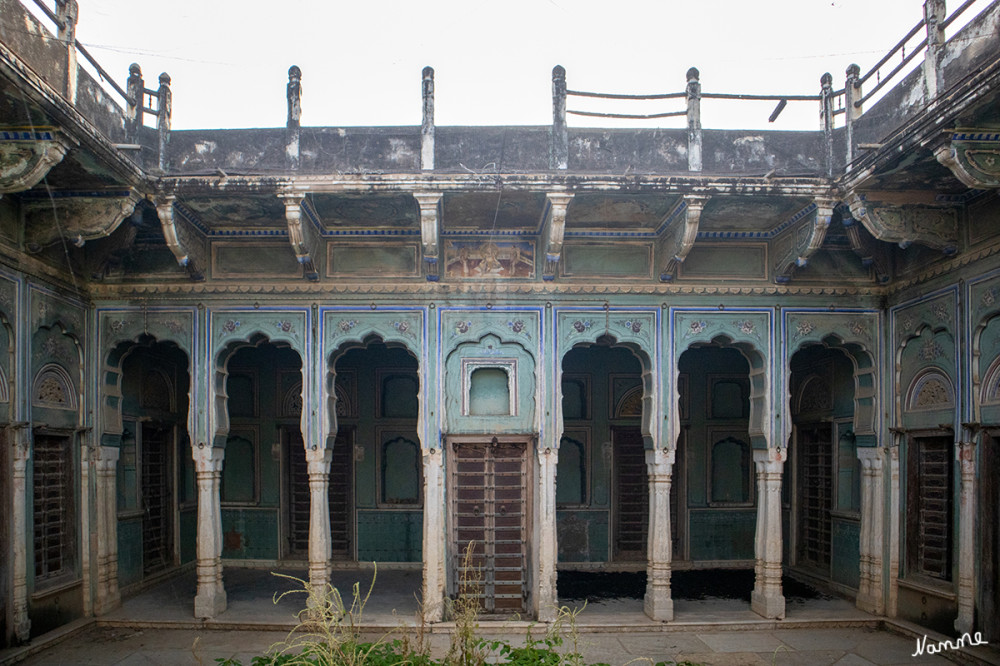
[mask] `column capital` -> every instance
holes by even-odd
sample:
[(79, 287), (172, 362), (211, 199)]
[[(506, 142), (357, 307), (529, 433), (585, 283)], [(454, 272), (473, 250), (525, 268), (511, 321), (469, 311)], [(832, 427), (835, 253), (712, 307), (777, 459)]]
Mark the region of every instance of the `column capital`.
[(857, 456), (862, 465), (864, 472), (869, 473), (875, 473), (881, 470), (883, 462), (885, 459), (885, 450), (881, 447), (859, 447), (857, 450)]

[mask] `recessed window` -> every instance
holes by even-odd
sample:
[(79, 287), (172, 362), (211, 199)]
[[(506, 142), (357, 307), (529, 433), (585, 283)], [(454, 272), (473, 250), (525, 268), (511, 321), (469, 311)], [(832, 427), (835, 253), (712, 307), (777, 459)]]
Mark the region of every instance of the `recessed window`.
[(421, 473), (420, 448), (415, 440), (400, 436), (387, 440), (382, 444), (381, 459), (381, 503), (390, 506), (416, 506), (420, 505)]
[(716, 504), (748, 504), (752, 503), (751, 492), (752, 477), (751, 448), (747, 441), (730, 435), (724, 438), (716, 440), (711, 449), (711, 503)]
[(556, 501), (558, 506), (577, 506), (587, 504), (587, 448), (585, 442), (580, 438), (565, 436), (561, 439), (557, 465)]
[(73, 467), (71, 441), (70, 436), (55, 436), (36, 433), (34, 437), (32, 466), (33, 500), (34, 569), (36, 586), (58, 583), (73, 575), (75, 568), (75, 537), (73, 532), (74, 518)]
[(254, 439), (254, 433), (248, 432), (232, 433), (227, 441), (222, 476), (221, 502), (247, 504), (255, 502), (257, 485), (257, 449)]
[(506, 415), (510, 413), (509, 384), (507, 373), (498, 368), (480, 368), (473, 371), (471, 376), (470, 395), (470, 415)]

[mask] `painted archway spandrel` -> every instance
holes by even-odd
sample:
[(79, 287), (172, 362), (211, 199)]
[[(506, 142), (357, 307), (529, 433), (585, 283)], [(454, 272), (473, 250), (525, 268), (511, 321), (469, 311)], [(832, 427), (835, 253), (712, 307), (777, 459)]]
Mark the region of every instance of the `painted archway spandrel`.
[(83, 329), (84, 313), (83, 306), (52, 295), (46, 292), (35, 289), (32, 293), (32, 303), (31, 307), (33, 329), (37, 330), (42, 327), (51, 327), (58, 322), (66, 333), (80, 337)]
[(824, 339), (832, 335), (844, 343), (854, 343), (860, 345), (871, 353), (877, 348), (878, 318), (877, 313), (789, 313), (787, 321), (787, 338), (792, 347), (797, 348), (808, 343), (822, 343)]
[(212, 313), (212, 345), (214, 349), (219, 349), (229, 342), (246, 340), (256, 334), (264, 335), (272, 342), (288, 342), (297, 352), (304, 353), (304, 339), (306, 327), (305, 313), (300, 311), (255, 311), (225, 311)]
[(762, 351), (769, 348), (770, 329), (770, 318), (768, 313), (752, 313), (733, 311), (676, 313), (674, 321), (675, 354), (679, 356), (693, 343), (707, 343), (719, 336), (725, 336), (733, 342), (747, 342), (757, 349)]
[(193, 313), (182, 311), (160, 312), (144, 312), (134, 311), (112, 311), (99, 313), (98, 324), (105, 351), (124, 341), (134, 341), (144, 334), (161, 341), (172, 341), (190, 355), (192, 347), (193, 323)]
[(928, 326), (935, 331), (943, 329), (954, 335), (955, 318), (955, 296), (951, 293), (946, 293), (928, 301), (919, 303), (895, 311), (895, 345), (897, 349), (906, 340), (916, 335), (921, 327)]
[(324, 314), (324, 357), (328, 357), (334, 350), (348, 342), (360, 342), (370, 336), (377, 336), (385, 342), (394, 342), (399, 343), (419, 356), (421, 343), (423, 336), (423, 311), (345, 311), (329, 311)]
[(7, 316), (8, 320), (13, 320), (16, 315), (17, 293), (17, 283), (0, 275), (0, 312)]
[(515, 342), (528, 349), (534, 348), (540, 338), (540, 317), (537, 311), (520, 310), (516, 311), (442, 311), (442, 335), (445, 349), (450, 350), (463, 343), (478, 341), (489, 333), (494, 335), (504, 342)]
[(646, 311), (637, 311), (596, 310), (592, 311), (560, 312), (558, 325), (561, 348), (568, 349), (581, 342), (592, 342), (605, 335), (611, 336), (619, 343), (632, 343), (645, 351), (651, 358), (655, 358), (656, 316), (654, 312)]
[(984, 320), (1000, 314), (1000, 276), (972, 285), (970, 302), (973, 309), (973, 324), (985, 322)]

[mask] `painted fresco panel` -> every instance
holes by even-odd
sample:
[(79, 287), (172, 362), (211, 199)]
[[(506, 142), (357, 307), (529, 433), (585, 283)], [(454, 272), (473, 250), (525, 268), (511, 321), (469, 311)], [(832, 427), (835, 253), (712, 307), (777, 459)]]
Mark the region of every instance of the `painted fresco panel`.
[(832, 580), (856, 589), (860, 586), (860, 524), (855, 521), (851, 521), (834, 518), (832, 522), (831, 552)]
[(444, 274), (449, 279), (469, 278), (478, 279), (496, 279), (533, 278), (535, 274), (534, 263), (534, 242), (525, 240), (509, 240), (449, 239), (444, 242)]
[(323, 313), (323, 358), (329, 360), (334, 351), (346, 343), (355, 343), (360, 342), (370, 335), (375, 335), (387, 343), (395, 342), (401, 344), (410, 351), (419, 359), (425, 357), (422, 346), (424, 341), (424, 310), (415, 308), (395, 310), (343, 309), (327, 309)]
[(259, 308), (250, 310), (219, 310), (211, 312), (211, 344), (213, 351), (212, 357), (217, 358), (220, 351), (230, 342), (248, 340), (253, 334), (263, 334), (272, 342), (286, 342), (305, 359), (305, 339), (307, 328), (307, 313), (302, 310), (284, 310)]
[(690, 559), (695, 560), (740, 560), (753, 559), (757, 515), (755, 510), (692, 510), (689, 514), (689, 529)]
[(211, 244), (212, 276), (219, 279), (278, 278), (301, 278), (302, 268), (298, 262), (289, 241), (259, 241), (254, 243), (218, 241)]

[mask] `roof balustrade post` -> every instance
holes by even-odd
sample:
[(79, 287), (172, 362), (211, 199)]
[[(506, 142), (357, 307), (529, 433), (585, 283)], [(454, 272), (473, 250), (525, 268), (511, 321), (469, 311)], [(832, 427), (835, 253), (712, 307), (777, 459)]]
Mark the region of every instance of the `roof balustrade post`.
[(702, 171), (702, 128), (700, 103), (701, 105), (701, 93), (700, 74), (698, 68), (692, 67), (687, 72), (687, 83), (686, 87), (687, 101), (687, 107), (686, 111), (688, 128), (688, 165), (689, 171), (696, 172)]
[(568, 169), (568, 131), (566, 121), (566, 100), (567, 96), (566, 69), (557, 64), (552, 71), (553, 121), (550, 150), (550, 169)]
[(434, 102), (434, 71), (432, 67), (427, 66), (422, 69), (422, 115), (421, 138), (421, 170), (434, 170), (435, 145)]

